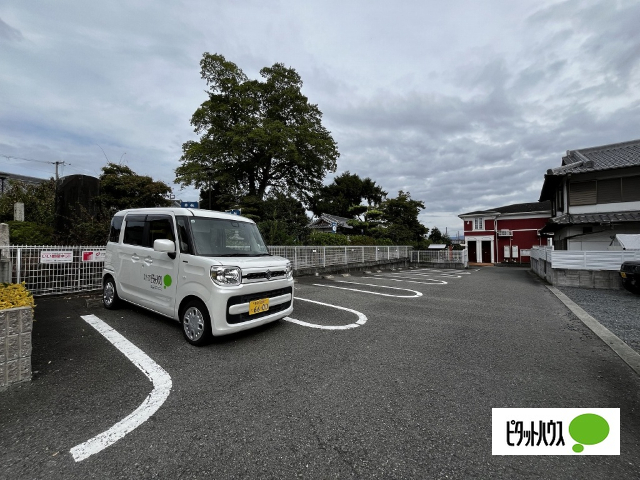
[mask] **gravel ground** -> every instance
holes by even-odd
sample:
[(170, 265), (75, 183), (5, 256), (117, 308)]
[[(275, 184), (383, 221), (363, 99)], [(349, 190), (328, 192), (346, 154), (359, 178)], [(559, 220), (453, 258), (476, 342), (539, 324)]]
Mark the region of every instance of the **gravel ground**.
[(635, 350), (640, 354), (640, 295), (636, 295), (625, 290), (611, 290), (589, 289), (570, 287), (557, 288), (571, 299), (604, 326)]

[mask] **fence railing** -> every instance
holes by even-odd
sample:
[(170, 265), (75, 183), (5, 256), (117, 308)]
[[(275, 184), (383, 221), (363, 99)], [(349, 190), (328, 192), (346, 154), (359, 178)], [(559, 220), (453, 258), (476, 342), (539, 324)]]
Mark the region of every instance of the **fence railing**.
[[(35, 295), (49, 295), (98, 290), (102, 288), (102, 271), (104, 262), (105, 246), (9, 246), (2, 248), (1, 252), (4, 258), (8, 255), (11, 263), (11, 282), (25, 282), (27, 289)], [(301, 247), (269, 246), (270, 253), (288, 258), (292, 263), (294, 270), (345, 265), (356, 265), (370, 262), (409, 259), (412, 247), (404, 246), (308, 246)]]
[(530, 254), (530, 258), (539, 260), (550, 261), (551, 257), (551, 253), (553, 250), (553, 246), (532, 246)]
[(11, 271), (11, 281), (16, 283), (25, 282), (27, 289), (35, 295), (47, 295), (79, 292), (95, 290), (101, 288), (102, 271), (104, 260), (105, 246), (10, 246), (2, 248), (4, 252), (8, 251), (12, 266)]
[(274, 255), (278, 255), (286, 258), (292, 262), (294, 270), (345, 265), (352, 265), (409, 258), (412, 247), (404, 246), (268, 246), (269, 252)]
[(582, 251), (560, 250), (554, 250), (550, 248), (544, 248), (533, 247), (531, 257), (549, 262), (552, 268), (558, 269), (591, 270), (605, 270), (614, 271), (619, 270), (622, 263), (629, 260), (640, 260), (640, 251), (627, 250), (623, 251)]
[(459, 264), (465, 268), (468, 266), (468, 252), (465, 248), (464, 250), (415, 250), (411, 252), (411, 262), (418, 263), (454, 263)]

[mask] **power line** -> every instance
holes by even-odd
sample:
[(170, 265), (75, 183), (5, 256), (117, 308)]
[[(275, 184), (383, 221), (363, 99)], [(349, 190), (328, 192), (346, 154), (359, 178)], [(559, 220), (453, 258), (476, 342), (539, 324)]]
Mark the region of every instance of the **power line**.
[(59, 180), (59, 165), (65, 166), (66, 165), (72, 165), (63, 161), (45, 161), (20, 157), (12, 156), (4, 154), (0, 154), (0, 156), (7, 158), (8, 160), (15, 159), (27, 161), (31, 161), (41, 163), (51, 164), (55, 165), (55, 174), (56, 184)]
[(55, 163), (55, 162), (32, 159), (20, 157), (9, 155), (4, 154), (0, 154), (0, 156), (7, 158), (9, 160), (14, 159), (18, 160), (31, 161), (41, 163), (51, 164)]

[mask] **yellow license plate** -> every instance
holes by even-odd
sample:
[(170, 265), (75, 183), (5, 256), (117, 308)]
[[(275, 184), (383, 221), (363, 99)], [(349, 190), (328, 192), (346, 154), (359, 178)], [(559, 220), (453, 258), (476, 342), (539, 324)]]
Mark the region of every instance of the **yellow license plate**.
[(249, 306), (249, 315), (252, 315), (264, 312), (269, 310), (269, 300), (267, 297), (266, 299), (262, 299), (250, 301)]
[(620, 274), (622, 278), (626, 278), (626, 273), (624, 272), (620, 272)]

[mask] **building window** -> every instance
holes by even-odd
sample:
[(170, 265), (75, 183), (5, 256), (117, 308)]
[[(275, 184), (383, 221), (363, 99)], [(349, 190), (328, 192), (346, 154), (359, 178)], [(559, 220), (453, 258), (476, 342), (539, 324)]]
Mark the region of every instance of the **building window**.
[(575, 183), (570, 183), (569, 188), (569, 202), (571, 206), (588, 205), (596, 204), (597, 196), (596, 180), (592, 181)]
[(474, 219), (474, 230), (484, 230), (484, 218), (479, 217)]
[(614, 179), (598, 180), (597, 183), (597, 204), (610, 203), (622, 202), (621, 178), (612, 178)]
[(635, 201), (640, 201), (640, 176), (634, 176), (630, 177), (622, 177), (622, 201), (628, 202)]

